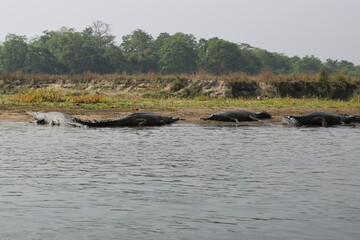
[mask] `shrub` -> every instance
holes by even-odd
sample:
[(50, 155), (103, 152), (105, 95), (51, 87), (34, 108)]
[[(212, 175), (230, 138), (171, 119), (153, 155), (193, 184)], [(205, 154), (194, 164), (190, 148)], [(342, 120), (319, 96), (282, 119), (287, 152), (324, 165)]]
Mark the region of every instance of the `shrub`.
[(72, 98), (72, 102), (75, 103), (81, 103), (92, 104), (96, 103), (105, 102), (105, 96), (100, 94), (88, 94), (90, 95), (77, 96), (73, 96)]
[(34, 102), (61, 102), (65, 101), (63, 92), (62, 91), (54, 89), (44, 89), (38, 88), (40, 89), (28, 89), (21, 92), (15, 95), (12, 99), (14, 101), (27, 103)]
[(360, 103), (360, 93), (359, 93), (355, 95), (350, 99), (350, 102)]

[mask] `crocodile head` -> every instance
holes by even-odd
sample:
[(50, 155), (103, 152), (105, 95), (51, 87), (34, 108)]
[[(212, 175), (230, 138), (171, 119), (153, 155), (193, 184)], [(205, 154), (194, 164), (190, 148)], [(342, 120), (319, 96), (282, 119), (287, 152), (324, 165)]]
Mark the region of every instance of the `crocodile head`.
[(46, 114), (42, 112), (31, 112), (27, 111), (29, 112), (25, 112), (34, 118), (35, 119), (35, 123), (40, 124), (46, 124), (45, 117), (46, 119)]

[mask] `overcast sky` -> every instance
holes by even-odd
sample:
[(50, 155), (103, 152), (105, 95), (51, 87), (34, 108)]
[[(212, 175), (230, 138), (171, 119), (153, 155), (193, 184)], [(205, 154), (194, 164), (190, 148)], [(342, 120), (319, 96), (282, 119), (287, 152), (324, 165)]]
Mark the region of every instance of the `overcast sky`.
[(113, 35), (117, 36), (117, 42), (121, 43), (121, 37), (137, 29), (142, 29), (156, 38), (160, 32), (167, 32), (171, 34), (178, 32), (193, 34), (197, 39), (204, 38), (218, 37), (236, 43), (245, 43), (274, 52), (283, 53), (288, 56), (297, 56), (314, 55), (324, 61), (329, 58), (336, 60), (348, 60), (360, 66), (360, 0), (0, 0), (1, 13), (0, 18), (0, 41), (4, 41), (7, 34), (12, 33), (19, 35), (25, 35), (29, 38), (41, 35), (44, 30), (58, 30), (63, 26), (75, 28), (78, 32), (83, 30), (97, 20), (103, 21), (111, 26)]

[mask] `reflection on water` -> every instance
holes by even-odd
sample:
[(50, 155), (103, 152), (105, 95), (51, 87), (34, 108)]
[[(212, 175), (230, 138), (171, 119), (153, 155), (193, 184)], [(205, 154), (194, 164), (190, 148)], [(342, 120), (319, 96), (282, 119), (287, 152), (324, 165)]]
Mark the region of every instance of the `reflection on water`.
[(343, 127), (323, 128), (291, 128), (278, 125), (263, 126), (203, 125), (174, 124), (169, 126), (148, 128), (82, 129), (36, 126), (26, 123), (0, 123), (0, 182), (1, 188), (0, 209), (1, 239), (251, 239), (359, 239), (360, 211), (360, 128)]

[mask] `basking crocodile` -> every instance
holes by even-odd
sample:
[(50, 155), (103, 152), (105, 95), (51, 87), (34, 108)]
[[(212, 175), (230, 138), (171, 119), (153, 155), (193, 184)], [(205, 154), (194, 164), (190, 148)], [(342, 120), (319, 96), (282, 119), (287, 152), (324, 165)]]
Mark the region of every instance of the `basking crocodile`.
[(46, 124), (54, 126), (60, 126), (79, 127), (84, 127), (86, 126), (82, 124), (82, 120), (75, 118), (71, 117), (70, 115), (59, 112), (28, 112), (26, 113), (30, 115), (35, 119), (34, 123), (39, 124), (45, 125)]
[(82, 125), (83, 124), (89, 127), (115, 127), (136, 126), (159, 126), (172, 123), (177, 121), (181, 119), (177, 118), (174, 118), (170, 116), (159, 115), (159, 114), (147, 112), (136, 112), (138, 113), (133, 113), (129, 115), (125, 116), (121, 118), (108, 120), (96, 121), (82, 121)]
[(165, 116), (154, 113), (138, 112), (140, 113), (133, 113), (124, 117), (116, 119), (96, 121), (96, 120), (91, 121), (87, 120), (83, 120), (76, 118), (70, 116), (70, 115), (59, 112), (26, 112), (30, 115), (34, 117), (35, 123), (40, 124), (45, 124), (61, 126), (86, 127), (115, 127), (138, 126), (158, 126), (172, 123), (179, 120), (179, 118), (173, 118), (169, 116)]
[(312, 125), (327, 126), (336, 125), (349, 124), (355, 122), (360, 122), (360, 116), (354, 116), (340, 115), (327, 112), (313, 112), (305, 115), (295, 116), (288, 115), (283, 117), (282, 121), (283, 123), (295, 126), (303, 126)]
[(206, 120), (227, 121), (237, 122), (243, 121), (260, 121), (260, 119), (267, 119), (271, 118), (271, 115), (265, 111), (261, 112), (252, 112), (244, 110), (235, 110), (231, 111), (227, 111), (214, 114), (213, 114), (206, 118), (201, 118), (202, 120)]

